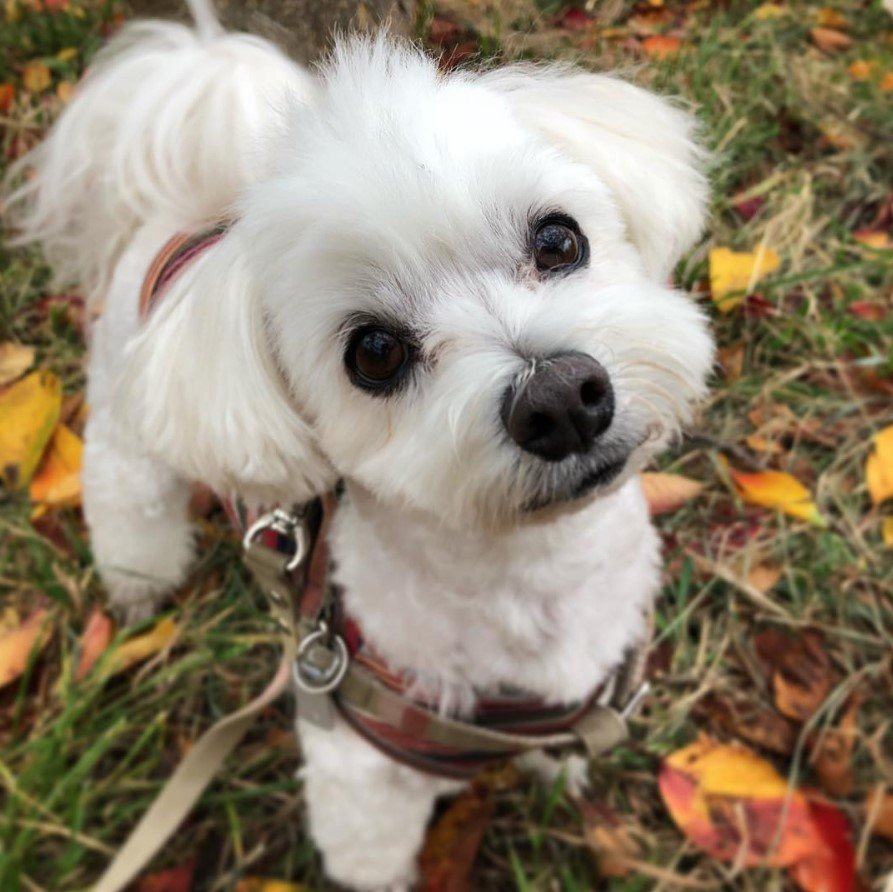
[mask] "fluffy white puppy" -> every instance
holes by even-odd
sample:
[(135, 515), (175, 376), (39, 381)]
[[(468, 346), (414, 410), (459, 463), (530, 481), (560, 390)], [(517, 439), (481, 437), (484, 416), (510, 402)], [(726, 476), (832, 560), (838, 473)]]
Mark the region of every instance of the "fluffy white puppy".
[[(659, 553), (636, 473), (686, 421), (712, 363), (712, 344), (704, 318), (689, 298), (667, 284), (673, 265), (701, 232), (707, 190), (690, 117), (672, 104), (616, 78), (559, 67), (513, 66), (483, 73), (444, 73), (415, 47), (383, 38), (343, 40), (319, 75), (311, 75), (259, 38), (222, 34), (204, 0), (193, 0), (199, 28), (147, 22), (127, 27), (99, 58), (43, 144), (21, 163), (36, 171), (7, 205), (25, 241), (40, 243), (60, 278), (83, 286), (97, 318), (91, 340), (83, 500), (95, 557), (115, 606), (145, 616), (185, 575), (194, 551), (186, 510), (191, 480), (257, 504), (291, 504), (347, 484), (330, 541), (347, 609), (391, 668), (410, 673), (448, 709), (465, 708), (481, 693), (509, 683), (560, 703), (582, 698), (604, 679), (643, 630), (643, 616), (658, 586)], [(424, 826), (435, 798), (457, 785), (398, 765), (342, 724), (328, 732), (300, 723), (311, 829), (330, 877), (356, 889), (403, 888), (412, 882)], [(138, 294), (147, 270), (166, 239), (226, 216), (235, 221), (225, 236), (176, 278), (148, 320), (138, 318)]]

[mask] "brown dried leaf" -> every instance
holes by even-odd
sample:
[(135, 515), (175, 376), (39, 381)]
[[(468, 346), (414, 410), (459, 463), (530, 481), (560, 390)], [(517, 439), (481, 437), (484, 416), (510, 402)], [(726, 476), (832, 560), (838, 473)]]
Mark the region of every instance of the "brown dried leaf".
[(773, 656), (772, 684), (776, 706), (782, 714), (797, 721), (805, 722), (815, 713), (824, 701), (832, 686), (831, 662), (825, 650), (823, 637), (816, 631), (808, 630), (796, 638), (788, 639), (780, 651), (776, 650)]
[(699, 703), (698, 712), (714, 726), (729, 735), (783, 756), (791, 755), (796, 745), (799, 730), (795, 723), (772, 710), (750, 701), (743, 694), (724, 696), (710, 695)]
[(774, 587), (783, 575), (783, 570), (778, 567), (767, 565), (757, 565), (750, 570), (746, 577), (748, 583), (763, 594), (765, 594)]
[(604, 877), (623, 877), (631, 872), (635, 861), (639, 855), (638, 847), (616, 814), (612, 813), (606, 806), (590, 802), (581, 802), (580, 807), (584, 823), (586, 841), (596, 856), (600, 875)]
[(835, 29), (822, 27), (811, 28), (809, 34), (811, 39), (815, 46), (824, 52), (829, 53), (837, 52), (845, 50), (849, 48), (853, 45), (853, 41), (851, 37)]
[(857, 722), (859, 703), (859, 697), (853, 696), (850, 701), (837, 727), (827, 729), (815, 738), (812, 748), (811, 761), (824, 791), (833, 796), (847, 796), (853, 791), (854, 781), (852, 765), (853, 752), (858, 733)]

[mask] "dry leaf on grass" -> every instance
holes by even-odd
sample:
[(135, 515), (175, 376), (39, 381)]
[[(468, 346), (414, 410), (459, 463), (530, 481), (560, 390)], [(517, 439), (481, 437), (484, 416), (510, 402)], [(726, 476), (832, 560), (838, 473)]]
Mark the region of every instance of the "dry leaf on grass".
[(134, 892), (188, 892), (192, 889), (195, 866), (195, 858), (185, 864), (143, 876), (138, 879), (134, 886)]
[(743, 372), (744, 366), (745, 353), (743, 344), (740, 343), (722, 347), (717, 350), (717, 359), (723, 371), (726, 380), (733, 383), (741, 378)]
[(0, 395), (0, 478), (10, 488), (22, 488), (29, 483), (57, 423), (61, 407), (61, 387), (58, 377), (45, 370), (32, 373), (11, 386)]
[(494, 807), (493, 791), (487, 784), (475, 783), (472, 788), (458, 796), (428, 831), (419, 860), (421, 874), (418, 889), (422, 892), (466, 892), (470, 887), (470, 877), (480, 844), (491, 817)]
[(52, 80), (50, 70), (43, 62), (37, 61), (32, 61), (25, 65), (22, 71), (22, 82), (24, 87), (28, 92), (35, 93), (44, 92), (51, 84)]
[(682, 48), (682, 42), (680, 38), (672, 36), (660, 35), (656, 35), (645, 38), (642, 43), (643, 52), (650, 58), (655, 59), (667, 59), (676, 56)]
[(110, 644), (114, 633), (114, 625), (111, 619), (100, 609), (96, 608), (92, 613), (85, 627), (81, 637), (79, 662), (74, 676), (77, 682), (86, 676)]
[(837, 9), (830, 7), (826, 7), (818, 10), (816, 14), (816, 20), (818, 25), (825, 28), (844, 30), (848, 27), (848, 22), (845, 16)]
[(853, 44), (853, 39), (848, 35), (832, 28), (821, 27), (811, 28), (809, 35), (814, 45), (824, 52), (829, 53), (839, 52), (850, 48)]
[(852, 759), (858, 732), (857, 724), (859, 701), (858, 696), (852, 696), (838, 724), (834, 727), (826, 729), (816, 735), (812, 743), (810, 761), (814, 768), (823, 789), (832, 796), (847, 796), (853, 791), (854, 781)]
[(786, 756), (793, 752), (800, 732), (796, 723), (748, 698), (742, 691), (727, 696), (710, 695), (698, 704), (697, 712), (708, 720), (712, 725), (725, 733), (771, 752)]
[(9, 111), (15, 97), (15, 88), (13, 84), (8, 82), (0, 83), (0, 113), (4, 114)]
[(882, 522), (881, 532), (883, 544), (888, 547), (893, 547), (893, 517), (885, 517)]
[(22, 623), (0, 635), (0, 687), (3, 687), (21, 676), (32, 658), (44, 648), (52, 635), (52, 625), (48, 611), (43, 607), (35, 611)]
[(34, 347), (12, 342), (0, 343), (0, 386), (6, 385), (19, 377), (30, 368), (34, 361), (35, 355)]
[(640, 475), (641, 486), (652, 516), (668, 513), (676, 510), (695, 497), (704, 489), (704, 483), (679, 475), (656, 472), (645, 472)]
[(854, 80), (863, 81), (869, 80), (872, 74), (873, 64), (866, 60), (859, 59), (851, 63), (847, 69), (848, 73)]
[(177, 624), (169, 617), (164, 617), (148, 632), (127, 640), (111, 653), (105, 665), (109, 674), (117, 674), (146, 659), (160, 652), (170, 645), (177, 633)]
[(783, 576), (783, 570), (779, 567), (767, 565), (758, 565), (751, 568), (746, 577), (748, 583), (754, 588), (764, 594), (771, 590)]
[(893, 425), (885, 428), (872, 437), (872, 449), (866, 461), (865, 470), (866, 481), (873, 504), (878, 505), (887, 499), (893, 497)]
[(48, 508), (54, 508), (79, 505), (81, 498), (81, 469), (83, 449), (83, 441), (64, 424), (59, 424), (50, 440), (41, 465), (31, 482), (29, 490), (30, 498), (38, 505), (38, 515)]
[(809, 629), (794, 638), (774, 629), (765, 629), (754, 638), (755, 648), (771, 679), (776, 708), (784, 715), (801, 723), (811, 718), (823, 703), (832, 687), (832, 667), (821, 633)]
[(787, 14), (786, 10), (779, 4), (775, 3), (764, 3), (754, 11), (754, 18), (760, 21), (768, 21), (780, 18)]
[(779, 510), (793, 517), (824, 527), (827, 523), (819, 511), (808, 490), (793, 476), (784, 472), (774, 471), (746, 472), (739, 471), (727, 466), (728, 472), (741, 499), (749, 503)]
[(735, 252), (723, 247), (710, 249), (708, 260), (711, 296), (720, 311), (726, 313), (743, 302), (746, 292), (752, 289), (756, 283), (766, 275), (777, 269), (781, 260), (772, 248), (766, 247), (753, 252)]
[(694, 844), (715, 858), (742, 866), (767, 866), (787, 868), (795, 882), (807, 892), (850, 892), (855, 886), (855, 858), (846, 821), (836, 808), (811, 798), (790, 787), (770, 763), (744, 747), (721, 743), (705, 735), (694, 743), (670, 755), (663, 763), (659, 777), (660, 793), (675, 823)]
[(304, 892), (308, 888), (300, 884), (276, 879), (260, 877), (246, 877), (237, 882), (235, 888), (235, 892)]
[(596, 856), (599, 874), (604, 877), (623, 877), (630, 873), (639, 854), (639, 849), (618, 817), (602, 804), (582, 801), (579, 805), (583, 819), (586, 841)]

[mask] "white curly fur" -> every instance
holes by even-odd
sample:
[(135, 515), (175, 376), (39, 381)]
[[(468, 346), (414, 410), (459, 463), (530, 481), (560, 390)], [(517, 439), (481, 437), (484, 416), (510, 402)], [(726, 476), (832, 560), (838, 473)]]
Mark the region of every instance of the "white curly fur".
[[(688, 298), (665, 284), (670, 269), (701, 231), (706, 193), (691, 117), (671, 104), (616, 78), (557, 67), (512, 67), (489, 72), (441, 74), (421, 51), (383, 37), (340, 41), (328, 65), (313, 77), (260, 39), (222, 33), (206, 0), (193, 0), (198, 30), (157, 22), (131, 25), (103, 52), (44, 143), (17, 166), (36, 173), (8, 198), (7, 210), (23, 241), (41, 243), (59, 278), (81, 284), (100, 316), (92, 334), (83, 497), (94, 553), (114, 604), (132, 617), (147, 614), (185, 576), (193, 551), (186, 511), (190, 480), (257, 502), (304, 500), (344, 478), (348, 489), (331, 537), (339, 584), (371, 644), (396, 668), (407, 670), (449, 710), (466, 710), (480, 691), (514, 683), (558, 702), (582, 697), (603, 679), (642, 630), (642, 616), (658, 585), (658, 544), (634, 473), (686, 422), (712, 362), (712, 345), (703, 316)], [(328, 733), (300, 723), (311, 829), (331, 878), (355, 889), (407, 888), (432, 801), (456, 787), (391, 762), (343, 725)], [(503, 393), (541, 357), (574, 349), (601, 361), (617, 395), (615, 418), (596, 448), (602, 460), (628, 459), (620, 479), (580, 500), (565, 496), (592, 456), (549, 463), (521, 451), (506, 435), (499, 416)], [(358, 318), (382, 319), (414, 333), (422, 359), (404, 390), (386, 399), (354, 387), (344, 369), (345, 334)], [(147, 322), (138, 319), (137, 295), (153, 255), (172, 234), (229, 214), (238, 220), (227, 235), (180, 276)], [(533, 273), (527, 243), (530, 220), (556, 209), (574, 217), (590, 241), (588, 267), (545, 282)], [(531, 513), (524, 506), (550, 500), (552, 507)]]

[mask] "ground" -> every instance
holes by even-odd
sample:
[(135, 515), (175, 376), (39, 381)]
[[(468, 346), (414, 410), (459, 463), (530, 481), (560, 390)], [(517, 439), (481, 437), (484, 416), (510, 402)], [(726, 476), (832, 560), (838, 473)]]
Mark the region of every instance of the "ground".
[[(563, 791), (501, 778), (470, 883), (478, 889), (793, 889), (788, 873), (776, 868), (745, 869), (700, 851), (673, 822), (658, 792), (659, 760), (704, 733), (753, 745), (790, 783), (822, 788), (850, 825), (862, 880), (877, 884), (893, 870), (893, 843), (871, 830), (865, 796), (879, 787), (893, 788), (893, 550), (882, 542), (882, 518), (891, 505), (872, 506), (863, 471), (874, 435), (893, 423), (893, 181), (893, 19), (878, 2), (778, 3), (651, 0), (634, 5), (612, 0), (571, 10), (559, 0), (445, 0), (423, 6), (418, 35), (445, 54), (445, 64), (474, 64), (477, 58), (563, 58), (597, 69), (625, 68), (633, 80), (692, 104), (712, 153), (713, 210), (705, 237), (676, 272), (679, 284), (695, 292), (712, 314), (721, 351), (711, 397), (689, 435), (665, 461), (663, 469), (705, 482), (703, 493), (657, 520), (666, 544), (667, 571), (649, 669), (653, 685), (632, 743), (593, 767), (593, 787), (583, 806)], [(87, 888), (199, 732), (264, 686), (276, 660), (275, 636), (241, 564), (234, 535), (214, 513), (201, 521), (202, 561), (168, 613), (177, 625), (173, 645), (126, 672), (74, 678), (84, 623), (105, 598), (76, 507), (34, 519), (28, 495), (11, 489), (0, 498), (0, 588), (7, 615), (25, 614), (40, 602), (50, 609), (54, 635), (19, 680), (0, 689), (0, 890)], [(304, 831), (288, 704), (269, 709), (151, 869), (193, 865), (195, 889), (231, 889), (244, 876), (264, 875), (323, 889), (318, 862)], [(120, 21), (116, 9), (86, 0), (9, 0), (0, 30), (0, 148), (7, 161), (35, 142), (99, 43)], [(74, 427), (83, 379), (83, 334), (76, 295), (55, 294), (38, 254), (1, 248), (0, 253), (0, 341), (35, 345), (36, 365), (60, 376)], [(707, 258), (712, 247), (751, 251), (772, 248), (781, 261), (736, 308), (721, 313), (711, 300)], [(789, 471), (814, 494), (824, 526), (746, 502), (728, 469)], [(845, 738), (836, 782), (819, 758), (823, 731)], [(789, 687), (816, 699), (795, 722)], [(789, 635), (789, 664), (778, 677), (777, 632)], [(49, 81), (27, 64), (36, 59), (47, 65)]]

